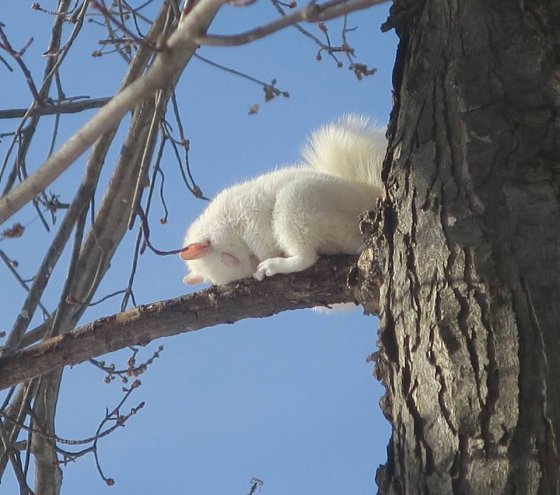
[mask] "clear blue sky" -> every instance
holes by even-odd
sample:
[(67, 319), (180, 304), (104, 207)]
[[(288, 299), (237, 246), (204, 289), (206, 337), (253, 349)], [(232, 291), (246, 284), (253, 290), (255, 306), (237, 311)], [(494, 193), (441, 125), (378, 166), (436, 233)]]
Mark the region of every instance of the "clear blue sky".
[[(354, 312), (323, 317), (309, 310), (286, 313), (267, 319), (243, 321), (155, 342), (143, 349), (138, 359), (147, 358), (160, 343), (166, 348), (146, 374), (125, 410), (144, 400), (147, 406), (121, 429), (100, 442), (100, 459), (106, 474), (117, 482), (108, 488), (97, 474), (92, 457), (87, 456), (64, 468), (63, 494), (149, 494), (157, 490), (167, 494), (246, 495), (251, 477), (263, 479), (262, 495), (309, 494), (375, 494), (375, 469), (385, 461), (389, 427), (377, 405), (383, 389), (375, 380), (367, 356), (375, 350), (377, 319)], [(361, 61), (378, 68), (377, 74), (358, 82), (347, 69), (339, 69), (325, 54), (321, 63), (315, 61), (316, 46), (291, 28), (253, 44), (236, 48), (202, 48), (199, 54), (263, 80), (277, 79), (277, 86), (292, 96), (264, 103), (260, 87), (194, 59), (183, 75), (177, 93), (186, 132), (191, 142), (190, 167), (207, 197), (232, 183), (296, 160), (307, 135), (319, 125), (350, 111), (365, 114), (385, 125), (391, 106), (390, 82), (396, 42), (394, 34), (381, 34), (379, 27), (386, 17), (388, 3), (350, 17), (349, 25), (359, 27), (349, 37)], [(104, 385), (102, 374), (87, 363), (65, 371), (58, 413), (58, 435), (72, 439), (92, 436), (106, 409), (114, 407), (122, 395), (119, 383)], [(89, 57), (104, 31), (94, 24), (88, 24), (70, 63), (64, 64), (63, 81), (67, 95), (107, 96), (115, 92), (126, 69), (119, 56)], [(179, 247), (186, 227), (201, 211), (205, 203), (192, 197), (181, 184), (172, 156), (167, 154), (166, 198), (171, 211), (168, 223), (160, 226), (161, 206), (157, 201), (150, 217), (152, 242), (162, 250)], [(24, 58), (39, 81), (52, 19), (30, 9), (30, 2), (8, 0), (1, 11), (5, 30), (16, 48), (35, 37)], [(141, 257), (134, 291), (139, 304), (175, 297), (191, 290), (180, 282), (186, 271), (177, 257), (159, 257), (147, 252)], [(19, 263), (19, 271), (27, 278), (35, 272), (51, 234), (46, 234), (32, 209), (26, 208), (15, 219), (28, 227), (22, 239), (0, 241), (0, 248)], [(277, 16), (271, 6), (262, 0), (246, 9), (226, 6), (209, 31), (216, 33), (234, 33), (258, 25)], [(0, 330), (9, 331), (25, 295), (4, 266), (0, 264)], [(31, 102), (25, 83), (17, 69), (11, 74), (0, 64), (0, 108), (25, 107)], [(126, 287), (135, 232), (123, 243), (97, 296)], [(85, 166), (84, 156), (51, 188), (68, 202)], [(28, 167), (32, 169), (45, 158), (52, 121), (46, 120), (29, 155)], [(67, 268), (64, 261), (53, 275), (44, 304), (53, 310)], [(117, 297), (86, 312), (83, 323), (118, 311), (121, 302)], [(64, 117), (58, 144), (78, 128), (88, 115)], [(0, 493), (17, 493), (14, 476), (8, 472), (0, 487)], [(129, 352), (120, 352), (105, 358), (124, 368)], [(0, 133), (13, 130), (18, 121), (0, 121)], [(257, 115), (248, 115), (248, 108), (255, 103), (261, 104)], [(332, 36), (336, 38), (340, 21), (329, 24)], [(5, 137), (0, 144), (2, 158), (10, 141)], [(108, 159), (105, 181), (114, 162)], [(54, 8), (55, 1), (44, 2), (44, 8)]]

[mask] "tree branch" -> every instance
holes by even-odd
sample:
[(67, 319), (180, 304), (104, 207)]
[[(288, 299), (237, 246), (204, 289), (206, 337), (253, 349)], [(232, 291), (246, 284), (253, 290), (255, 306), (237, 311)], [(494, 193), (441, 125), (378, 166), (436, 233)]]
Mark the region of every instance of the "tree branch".
[(332, 0), (321, 5), (318, 4), (313, 1), (298, 11), (280, 18), (267, 24), (239, 34), (233, 35), (214, 35), (208, 34), (197, 37), (195, 41), (200, 45), (221, 46), (236, 46), (243, 45), (270, 35), (289, 26), (293, 26), (302, 21), (311, 22), (322, 22), (356, 11), (365, 9), (377, 4), (384, 3), (388, 0)]
[(0, 360), (0, 390), (66, 365), (80, 363), (88, 359), (132, 345), (144, 345), (157, 338), (188, 332), (225, 323), (233, 323), (245, 318), (259, 318), (269, 316), (283, 311), (355, 301), (355, 296), (347, 281), (356, 261), (356, 256), (335, 256), (322, 259), (312, 268), (304, 272), (287, 275), (279, 275), (260, 282), (248, 279), (221, 287), (215, 286), (202, 291), (173, 299), (140, 306), (109, 317), (102, 318), (68, 333), (51, 338), (35, 346), (23, 350)]
[(167, 88), (170, 80), (175, 80), (177, 74), (181, 72), (198, 46), (193, 39), (205, 31), (216, 13), (223, 4), (222, 0), (200, 0), (187, 15), (182, 18), (177, 28), (164, 43), (152, 66), (145, 75), (125, 88), (100, 109), (93, 118), (42, 164), (38, 170), (0, 199), (0, 225), (14, 214), (36, 195), (42, 191), (69, 167), (99, 136), (116, 126), (122, 117), (139, 102), (159, 89)]
[(102, 97), (98, 98), (90, 98), (79, 100), (49, 103), (36, 105), (31, 108), (20, 108), (0, 110), (0, 119), (22, 118), (26, 115), (31, 116), (37, 116), (54, 115), (70, 113), (77, 113), (82, 111), (101, 107), (109, 101), (111, 97)]

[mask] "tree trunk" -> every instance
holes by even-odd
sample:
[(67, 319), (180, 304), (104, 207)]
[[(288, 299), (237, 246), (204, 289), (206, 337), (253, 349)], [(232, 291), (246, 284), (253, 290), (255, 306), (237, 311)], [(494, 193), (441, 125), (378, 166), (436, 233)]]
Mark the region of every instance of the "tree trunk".
[(385, 284), (381, 290), (381, 325), (377, 372), (387, 389), (382, 408), (393, 426), (387, 464), (378, 470), (379, 491), (384, 494), (558, 494), (558, 457), (556, 441), (560, 434), (560, 71), (558, 66), (560, 6), (558, 1), (471, 0), (467, 2), (428, 0), (424, 2), (395, 2), (387, 27), (395, 27), (400, 39), (394, 75), (396, 101), (389, 132), (390, 148), (384, 171), (386, 197), (377, 218), (368, 225), (378, 230), (374, 254), (383, 266)]

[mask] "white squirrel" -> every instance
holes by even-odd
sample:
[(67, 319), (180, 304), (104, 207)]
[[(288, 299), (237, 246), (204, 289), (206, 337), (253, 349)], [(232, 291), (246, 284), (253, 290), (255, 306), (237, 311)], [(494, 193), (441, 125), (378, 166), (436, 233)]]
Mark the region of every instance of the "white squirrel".
[(345, 254), (358, 254), (364, 245), (358, 227), (359, 214), (373, 207), (382, 190), (381, 169), (386, 149), (386, 141), (383, 130), (369, 125), (366, 118), (354, 115), (346, 115), (337, 122), (322, 127), (312, 135), (303, 153), (304, 165), (279, 169), (221, 191), (188, 230), (180, 257), (185, 260), (190, 272), (183, 280), (187, 284), (209, 283), (221, 285), (251, 276), (262, 281), (265, 276), (302, 271), (314, 264), (320, 255)]

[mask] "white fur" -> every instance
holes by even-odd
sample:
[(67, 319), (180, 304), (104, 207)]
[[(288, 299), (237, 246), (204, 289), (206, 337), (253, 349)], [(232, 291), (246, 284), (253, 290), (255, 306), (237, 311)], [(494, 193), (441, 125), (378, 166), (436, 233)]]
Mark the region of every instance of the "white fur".
[(338, 123), (326, 125), (313, 134), (303, 153), (305, 165), (280, 169), (231, 187), (219, 193), (187, 231), (185, 245), (209, 242), (209, 247), (199, 258), (186, 260), (190, 273), (184, 280), (188, 283), (207, 282), (220, 285), (252, 276), (258, 280), (279, 273), (289, 273), (303, 270), (314, 264), (320, 255), (358, 253), (362, 246), (362, 238), (358, 229), (358, 217), (360, 213), (373, 207), (381, 192), (380, 171), (386, 148), (385, 138), (381, 129), (368, 126), (368, 120), (357, 116), (344, 116)]

